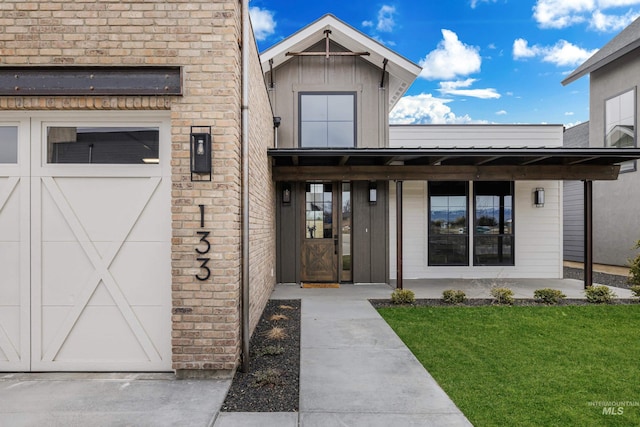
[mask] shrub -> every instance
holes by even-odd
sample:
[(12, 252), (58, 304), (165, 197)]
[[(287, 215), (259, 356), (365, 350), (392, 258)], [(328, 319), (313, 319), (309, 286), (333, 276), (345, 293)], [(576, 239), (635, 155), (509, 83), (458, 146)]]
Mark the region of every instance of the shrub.
[(280, 370), (273, 368), (265, 368), (267, 369), (256, 371), (253, 375), (253, 379), (252, 386), (256, 388), (268, 386), (269, 387), (274, 387), (283, 383), (282, 377), (282, 373)]
[(280, 327), (273, 327), (265, 333), (265, 335), (268, 339), (273, 340), (284, 340), (288, 336), (285, 329)]
[(267, 346), (262, 348), (255, 351), (255, 355), (258, 357), (265, 356), (274, 356), (282, 354), (286, 351), (285, 350), (282, 346), (278, 345), (269, 345)]
[(560, 300), (566, 298), (566, 295), (559, 290), (548, 288), (539, 289), (534, 291), (534, 297), (537, 302), (546, 304), (553, 305), (557, 304)]
[(598, 286), (590, 286), (585, 289), (586, 298), (589, 303), (599, 304), (604, 303), (611, 303), (613, 299), (617, 296), (611, 289), (603, 285)]
[(444, 290), (443, 293), (443, 301), (448, 304), (459, 304), (463, 303), (466, 299), (466, 294), (461, 290)]
[(504, 287), (493, 287), (490, 292), (492, 297), (493, 297), (496, 304), (505, 304), (509, 305), (513, 304), (514, 300), (513, 296), (513, 292), (511, 289)]
[(410, 290), (400, 289), (395, 289), (391, 295), (391, 302), (394, 304), (411, 304), (415, 302), (415, 296), (414, 292)]
[(636, 286), (631, 286), (630, 289), (632, 292), (634, 297), (640, 299), (640, 285), (634, 285)]
[[(630, 275), (628, 282), (633, 285), (640, 285), (640, 252), (633, 259), (629, 259)], [(640, 240), (638, 240), (635, 245), (634, 249), (640, 249)]]

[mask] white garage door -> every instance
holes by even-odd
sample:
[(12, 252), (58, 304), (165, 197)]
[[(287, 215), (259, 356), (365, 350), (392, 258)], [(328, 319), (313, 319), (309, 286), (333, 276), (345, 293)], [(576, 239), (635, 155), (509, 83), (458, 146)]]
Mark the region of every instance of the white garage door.
[(171, 289), (170, 250), (170, 134), (168, 121), (145, 115), (126, 117), (67, 113), (60, 115), (12, 119), (0, 114), (0, 371), (158, 371), (171, 369), (170, 323)]

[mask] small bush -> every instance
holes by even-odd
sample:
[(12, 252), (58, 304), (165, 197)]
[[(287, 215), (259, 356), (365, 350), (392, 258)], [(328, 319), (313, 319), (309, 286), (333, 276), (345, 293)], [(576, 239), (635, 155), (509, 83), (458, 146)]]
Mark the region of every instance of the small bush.
[(391, 295), (391, 302), (394, 304), (411, 304), (415, 302), (415, 296), (414, 292), (410, 290), (400, 289), (395, 289)]
[(606, 303), (611, 303), (613, 299), (617, 296), (611, 289), (606, 286), (601, 285), (599, 286), (590, 286), (585, 289), (586, 298), (589, 303), (599, 304)]
[(631, 286), (630, 289), (632, 292), (634, 297), (640, 299), (640, 285), (634, 285), (636, 286)]
[(490, 294), (494, 299), (494, 303), (499, 304), (511, 305), (514, 301), (513, 292), (511, 289), (504, 287), (496, 287), (491, 289)]
[[(640, 252), (633, 259), (629, 259), (630, 275), (628, 281), (631, 285), (640, 285)], [(638, 240), (635, 245), (634, 249), (640, 249), (640, 240)]]
[(271, 321), (287, 320), (289, 319), (286, 315), (282, 314), (274, 314), (268, 319)]
[(273, 327), (265, 333), (266, 337), (271, 340), (284, 340), (288, 336), (285, 329), (280, 327)]
[(280, 370), (272, 368), (268, 368), (266, 369), (257, 371), (253, 375), (254, 379), (251, 385), (256, 388), (267, 386), (274, 387), (283, 383), (282, 377), (282, 373)]
[(269, 345), (260, 349), (256, 350), (255, 354), (257, 357), (266, 356), (274, 356), (282, 354), (286, 351), (285, 350), (282, 346), (278, 345)]
[(560, 300), (566, 298), (566, 295), (559, 290), (548, 288), (539, 289), (534, 291), (534, 297), (537, 302), (546, 304), (553, 305), (557, 304)]
[(444, 290), (443, 293), (443, 301), (448, 304), (459, 304), (463, 303), (466, 299), (466, 294), (461, 290)]

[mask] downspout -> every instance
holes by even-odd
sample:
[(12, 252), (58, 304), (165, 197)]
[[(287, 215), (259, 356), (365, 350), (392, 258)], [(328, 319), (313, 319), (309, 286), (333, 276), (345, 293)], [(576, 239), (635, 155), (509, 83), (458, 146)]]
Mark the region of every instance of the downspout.
[(242, 84), (241, 103), (242, 125), (241, 132), (242, 180), (241, 184), (242, 198), (242, 262), (241, 290), (242, 296), (241, 308), (242, 338), (242, 364), (241, 369), (244, 373), (249, 371), (249, 342), (250, 338), (249, 317), (249, 220), (249, 119), (248, 115), (249, 83), (249, 56), (250, 28), (248, 0), (241, 0), (242, 25), (241, 62)]

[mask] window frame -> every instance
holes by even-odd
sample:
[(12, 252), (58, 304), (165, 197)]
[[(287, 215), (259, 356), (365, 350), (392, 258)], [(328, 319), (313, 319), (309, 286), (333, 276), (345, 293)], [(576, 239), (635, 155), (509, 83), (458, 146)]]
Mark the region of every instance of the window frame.
[[(620, 92), (610, 97), (604, 99), (603, 124), (603, 145), (606, 149), (611, 147), (607, 142), (607, 136), (609, 124), (607, 120), (607, 104), (613, 100), (629, 93), (632, 93), (633, 105), (633, 110), (632, 114), (633, 120), (633, 143), (632, 147), (635, 148), (638, 146), (637, 139), (637, 95), (637, 87), (635, 86)], [(620, 174), (624, 173), (635, 172), (637, 169), (637, 163), (636, 159), (631, 161), (621, 163)], [(620, 117), (618, 117), (618, 122), (620, 121)]]
[[(515, 185), (514, 181), (482, 181), (486, 182), (506, 183), (509, 185), (511, 200), (511, 233), (509, 234), (504, 233), (498, 234), (481, 234), (477, 233), (477, 228), (476, 224), (478, 219), (477, 199), (478, 193), (478, 184), (482, 183), (478, 181), (479, 182), (474, 182), (473, 195), (473, 252), (472, 256), (473, 260), (473, 266), (502, 267), (507, 266), (515, 266), (515, 235)], [(508, 263), (478, 263), (476, 257), (476, 253), (478, 237), (487, 237), (485, 236), (506, 237), (511, 237), (511, 261)], [(486, 194), (480, 194), (481, 197)]]
[[(357, 95), (357, 91), (302, 91), (298, 93), (298, 118), (297, 122), (298, 126), (298, 147), (301, 148), (315, 149), (320, 148), (336, 149), (345, 148), (357, 148), (358, 144), (357, 137), (357, 104), (358, 100)], [(327, 137), (327, 145), (317, 146), (303, 146), (303, 110), (303, 97), (308, 96), (331, 96), (336, 95), (343, 96), (347, 95), (352, 97), (353, 103), (353, 118), (352, 122), (353, 126), (353, 145), (349, 146), (333, 146), (329, 145), (329, 141)], [(325, 123), (331, 123), (328, 119)]]
[[(469, 255), (470, 236), (469, 231), (469, 181), (428, 181), (427, 184), (427, 210), (427, 265), (430, 267), (466, 267), (470, 266)], [(436, 263), (432, 261), (431, 244), (432, 235), (431, 228), (432, 198), (432, 193), (431, 188), (432, 184), (453, 183), (459, 183), (462, 182), (464, 185), (464, 194), (439, 194), (436, 196), (459, 197), (464, 197), (465, 201), (466, 228), (466, 232), (461, 234), (456, 234), (455, 236), (464, 235), (465, 251), (466, 254), (464, 263)]]

